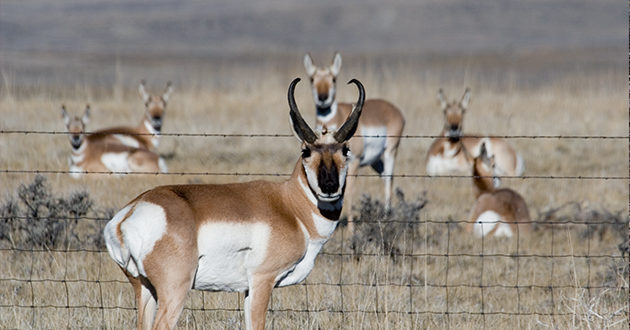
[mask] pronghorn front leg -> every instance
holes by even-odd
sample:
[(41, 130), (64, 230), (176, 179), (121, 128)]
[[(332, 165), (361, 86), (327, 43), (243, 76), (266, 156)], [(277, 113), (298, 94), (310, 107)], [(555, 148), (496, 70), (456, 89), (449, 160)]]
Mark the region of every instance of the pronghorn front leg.
[(246, 296), (244, 306), (246, 329), (249, 330), (264, 330), (266, 313), (269, 300), (275, 282), (276, 274), (252, 274), (249, 279), (249, 289)]
[(393, 186), (393, 182), (394, 164), (396, 156), (397, 151), (396, 147), (386, 149), (382, 157), (384, 166), (383, 165), (383, 170), (382, 177), (384, 181), (385, 191), (384, 201), (385, 205), (385, 211), (389, 213), (391, 206), (391, 194)]

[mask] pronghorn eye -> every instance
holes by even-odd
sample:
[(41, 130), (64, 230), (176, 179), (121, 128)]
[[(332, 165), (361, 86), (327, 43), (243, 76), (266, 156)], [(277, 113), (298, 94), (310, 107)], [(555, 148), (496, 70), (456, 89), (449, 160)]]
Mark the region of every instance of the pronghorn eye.
[(314, 82), (314, 78), (312, 77), (310, 77), (310, 82), (313, 83)]
[(334, 82), (332, 83), (336, 83), (336, 77), (333, 77), (332, 81)]
[(309, 158), (311, 155), (311, 150), (307, 148), (304, 148), (302, 151), (302, 158)]
[(344, 157), (347, 157), (348, 155), (350, 150), (348, 146), (346, 145), (345, 144), (342, 148), (342, 153)]

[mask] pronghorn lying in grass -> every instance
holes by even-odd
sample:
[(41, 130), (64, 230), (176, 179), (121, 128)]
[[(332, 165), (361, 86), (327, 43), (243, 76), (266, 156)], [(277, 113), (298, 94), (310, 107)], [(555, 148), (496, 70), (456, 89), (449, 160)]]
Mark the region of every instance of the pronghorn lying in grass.
[(472, 230), (478, 237), (484, 236), (511, 237), (515, 235), (521, 235), (529, 233), (531, 229), (531, 221), (527, 205), (522, 196), (513, 190), (507, 188), (497, 189), (500, 184), (498, 175), (496, 175), (495, 156), (489, 156), (485, 143), (481, 143), (480, 154), (474, 159), (472, 169), (473, 180), (476, 192), (476, 201), (467, 228), (468, 232)]
[[(366, 100), (360, 121), (357, 135), (363, 135), (350, 140), (350, 147), (352, 151), (348, 169), (346, 207), (348, 215), (348, 228), (352, 231), (353, 227), (351, 211), (352, 203), (352, 186), (359, 167), (369, 165), (383, 177), (385, 188), (384, 196), (386, 209), (390, 208), (393, 182), (394, 165), (398, 147), (405, 123), (404, 117), (398, 108), (392, 104), (382, 99)], [(317, 128), (320, 130), (324, 127), (329, 130), (340, 127), (352, 110), (352, 103), (336, 103), (336, 79), (339, 73), (342, 61), (340, 53), (336, 53), (331, 65), (327, 67), (319, 67), (314, 65), (310, 54), (306, 54), (304, 58), (304, 65), (311, 82), (313, 98), (315, 103), (316, 109)]]
[(315, 259), (323, 245), (333, 234), (341, 211), (348, 165), (349, 149), (348, 141), (356, 131), (364, 100), (363, 86), (356, 80), (351, 80), (359, 87), (359, 99), (353, 113), (336, 131), (330, 130), (316, 134), (301, 116), (294, 99), (294, 90), (299, 78), (290, 83), (288, 94), (290, 117), (295, 134), (302, 143), (302, 152), (291, 177), (283, 182), (258, 181), (243, 183), (215, 185), (178, 185), (157, 187), (138, 196), (114, 216), (104, 229), (104, 236), (109, 253), (126, 275), (134, 288), (138, 310), (138, 328), (172, 328), (176, 324), (189, 289), (246, 292), (244, 308), (247, 329), (264, 329), (266, 309), (273, 287), (291, 285), (303, 281), (313, 268)]
[(477, 136), (462, 136), (463, 118), (470, 102), (471, 92), (468, 87), (461, 100), (448, 102), (441, 88), (438, 92), (438, 99), (444, 115), (445, 123), (442, 133), (442, 137), (435, 140), (430, 147), (426, 159), (426, 170), (428, 175), (469, 175), (473, 159), (479, 155), (480, 145), (485, 142), (487, 150), (496, 157), (498, 175), (518, 176), (522, 175), (524, 168), (522, 159), (504, 139), (498, 138), (484, 138)]
[(145, 110), (143, 119), (139, 125), (134, 127), (128, 126), (113, 127), (99, 130), (94, 132), (98, 134), (107, 135), (118, 140), (118, 142), (131, 147), (149, 149), (147, 150), (155, 151), (159, 143), (159, 138), (161, 131), (166, 106), (173, 89), (171, 82), (168, 82), (165, 90), (161, 96), (157, 96), (147, 93), (145, 89), (146, 82), (143, 80), (139, 86), (139, 93), (143, 100), (145, 106)]
[(100, 134), (85, 134), (85, 126), (89, 120), (89, 113), (90, 109), (88, 104), (82, 117), (75, 116), (71, 118), (67, 112), (65, 106), (62, 106), (62, 113), (63, 119), (69, 133), (69, 136), (72, 147), (72, 153), (69, 160), (71, 176), (78, 179), (84, 172), (166, 172), (167, 170), (165, 163), (159, 156), (149, 150), (127, 146), (119, 143), (112, 143), (111, 139), (106, 135)]

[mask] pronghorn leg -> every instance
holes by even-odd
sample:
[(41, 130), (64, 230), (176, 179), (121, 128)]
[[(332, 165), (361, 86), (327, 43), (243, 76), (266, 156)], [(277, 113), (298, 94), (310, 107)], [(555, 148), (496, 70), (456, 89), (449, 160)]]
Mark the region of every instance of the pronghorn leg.
[(249, 289), (245, 301), (244, 307), (246, 326), (246, 330), (264, 330), (266, 314), (269, 300), (275, 281), (275, 274), (270, 275), (254, 275), (249, 278)]
[(353, 186), (356, 179), (355, 175), (357, 174), (360, 162), (357, 158), (356, 160), (352, 160), (348, 166), (346, 181), (345, 185), (344, 202), (343, 207), (346, 211), (348, 221), (347, 222), (347, 227), (351, 234), (354, 232), (354, 228), (352, 212), (353, 190)]
[[(155, 270), (148, 275), (152, 278), (158, 298), (158, 307), (153, 329), (170, 329), (174, 328), (183, 309), (187, 294), (192, 287), (197, 264), (197, 260), (192, 251), (182, 251), (186, 253), (175, 253), (171, 256), (150, 263), (158, 266)], [(161, 268), (160, 265), (177, 265), (177, 267)], [(147, 262), (144, 263), (146, 268)]]
[(146, 329), (150, 329), (157, 305), (156, 301), (151, 291), (153, 290), (148, 283), (146, 284), (150, 287), (144, 286), (141, 278), (131, 276), (125, 269), (121, 268), (130, 282), (134, 290), (137, 309), (137, 326), (138, 330)]
[(389, 149), (389, 148), (385, 150), (382, 156), (383, 162), (383, 170), (382, 177), (384, 181), (385, 195), (384, 194), (385, 200), (385, 209), (388, 213), (391, 207), (391, 194), (393, 186), (393, 180), (394, 164), (396, 156), (397, 150), (396, 148)]

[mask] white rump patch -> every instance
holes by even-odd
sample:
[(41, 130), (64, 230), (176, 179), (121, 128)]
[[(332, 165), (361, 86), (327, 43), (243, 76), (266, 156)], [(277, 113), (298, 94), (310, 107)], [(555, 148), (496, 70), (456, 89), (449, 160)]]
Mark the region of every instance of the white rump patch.
[(199, 257), (198, 267), (194, 283), (194, 288), (203, 290), (236, 291), (243, 291), (249, 289), (248, 274), (262, 263), (266, 256), (271, 230), (268, 224), (260, 222), (254, 223), (222, 222), (213, 222), (202, 225), (199, 229), (197, 242)]
[[(144, 258), (153, 250), (155, 243), (161, 239), (165, 233), (167, 225), (165, 212), (161, 205), (145, 202), (138, 202), (135, 207), (131, 215), (121, 224), (120, 229), (122, 233), (123, 241), (120, 248), (112, 245), (112, 250), (118, 248), (121, 252), (121, 261), (112, 255), (115, 261), (134, 276), (142, 275), (147, 276), (144, 269), (143, 262)], [(118, 240), (115, 229), (118, 224), (124, 217), (131, 206), (128, 206), (116, 214), (116, 216), (108, 223), (107, 227), (111, 227), (109, 230), (114, 238), (109, 240), (113, 242)], [(109, 242), (108, 249), (110, 249)]]
[(494, 211), (488, 210), (479, 215), (474, 224), (473, 231), (477, 237), (482, 237), (488, 234), (498, 223), (498, 222), (502, 220), (500, 215)]
[(140, 148), (140, 144), (137, 139), (134, 138), (128, 135), (118, 134), (114, 134), (113, 136), (121, 143), (124, 145), (136, 148)]
[(108, 169), (113, 172), (130, 172), (131, 169), (128, 163), (128, 152), (123, 152), (121, 153), (104, 153), (101, 157), (101, 161), (104, 166)]
[[(361, 135), (364, 135), (363, 140), (363, 152), (360, 159), (360, 166), (371, 164), (381, 157), (385, 149), (387, 132), (387, 128), (383, 126), (371, 127), (361, 126)], [(364, 137), (366, 136), (374, 136), (372, 137)]]

